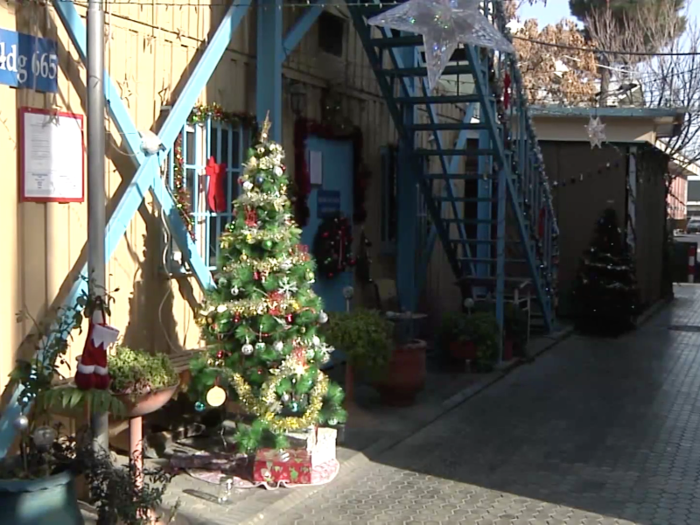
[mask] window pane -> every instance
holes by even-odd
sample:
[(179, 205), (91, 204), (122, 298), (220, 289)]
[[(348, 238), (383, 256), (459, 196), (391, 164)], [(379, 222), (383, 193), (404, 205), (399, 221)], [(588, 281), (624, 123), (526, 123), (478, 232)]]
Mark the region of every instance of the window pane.
[(232, 163), (228, 156), (229, 150), (229, 130), (225, 128), (221, 130), (221, 141), (219, 145), (221, 151), (217, 150), (218, 155), (217, 160), (221, 163), (227, 164), (227, 168), (232, 168)]
[(217, 149), (217, 143), (219, 132), (219, 123), (212, 120), (211, 127), (211, 136), (209, 141), (210, 149), (210, 155), (213, 156), (218, 163), (222, 162)]
[(186, 139), (183, 145), (185, 150), (184, 153), (184, 157), (185, 163), (191, 165), (195, 163), (195, 152), (196, 154), (195, 145), (195, 135), (193, 131), (186, 131)]

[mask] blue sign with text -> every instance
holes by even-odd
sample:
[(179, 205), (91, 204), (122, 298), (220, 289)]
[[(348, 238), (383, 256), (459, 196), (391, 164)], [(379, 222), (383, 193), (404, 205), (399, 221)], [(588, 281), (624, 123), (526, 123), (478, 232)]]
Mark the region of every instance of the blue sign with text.
[(38, 91), (55, 93), (59, 90), (57, 81), (58, 69), (57, 41), (8, 30), (0, 29), (0, 83), (14, 87), (33, 89)]
[(317, 197), (317, 218), (324, 218), (335, 215), (340, 212), (341, 198), (340, 191), (334, 190), (318, 190)]

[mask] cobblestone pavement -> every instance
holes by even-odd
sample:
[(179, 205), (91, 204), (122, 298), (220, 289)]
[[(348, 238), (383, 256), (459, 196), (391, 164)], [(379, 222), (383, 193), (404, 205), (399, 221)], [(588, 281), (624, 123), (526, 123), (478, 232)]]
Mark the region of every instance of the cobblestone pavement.
[(700, 525), (700, 403), (700, 287), (687, 286), (677, 289), (677, 301), (638, 331), (615, 341), (573, 337), (465, 403), (365, 467), (337, 481), (282, 515), (268, 518), (268, 522), (280, 525), (326, 523), (529, 525), (640, 524), (647, 525)]

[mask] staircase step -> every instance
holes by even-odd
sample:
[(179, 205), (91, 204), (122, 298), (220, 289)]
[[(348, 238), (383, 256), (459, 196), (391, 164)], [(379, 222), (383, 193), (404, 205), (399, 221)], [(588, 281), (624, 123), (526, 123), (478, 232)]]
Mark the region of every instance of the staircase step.
[(497, 221), (489, 219), (480, 219), (458, 218), (441, 218), (442, 222), (448, 223), (463, 224), (491, 224), (495, 225)]
[[(469, 282), (476, 285), (482, 284), (484, 285), (495, 284), (496, 280), (496, 276), (481, 276), (465, 275), (458, 280), (457, 284), (464, 282)], [(505, 277), (504, 280), (508, 283), (516, 283), (521, 284), (526, 283), (531, 281), (531, 279), (526, 277)]]
[(405, 36), (394, 37), (372, 38), (370, 41), (374, 47), (384, 48), (424, 46), (424, 40), (422, 35), (407, 35)]
[(490, 198), (482, 198), (460, 197), (438, 196), (434, 196), (434, 200), (441, 202), (452, 202), (475, 203), (496, 203), (498, 199)]
[(486, 124), (480, 123), (436, 123), (432, 124), (413, 124), (404, 126), (410, 131), (426, 131), (449, 130), (461, 131), (462, 130), (483, 130), (487, 129)]
[[(382, 69), (378, 70), (378, 73), (388, 76), (395, 77), (427, 77), (427, 67), (410, 67), (408, 68), (404, 68)], [(441, 76), (458, 75), (471, 75), (472, 69), (470, 65), (461, 65), (457, 66), (453, 65), (451, 66), (447, 66)]]
[(430, 156), (434, 155), (437, 156), (448, 155), (453, 156), (457, 155), (462, 156), (494, 156), (497, 150), (491, 149), (482, 149), (472, 148), (466, 149), (416, 149), (415, 154), (423, 156)]
[[(461, 244), (494, 244), (498, 242), (496, 239), (450, 239), (450, 243)], [(508, 244), (520, 244), (519, 241), (513, 240), (506, 240), (505, 243)]]
[[(460, 262), (485, 263), (496, 263), (498, 260), (494, 258), (486, 258), (464, 257), (457, 257)], [(527, 262), (526, 260), (522, 259), (506, 259), (505, 262), (510, 263), (514, 263), (521, 264)]]
[(443, 173), (431, 174), (425, 174), (424, 177), (429, 179), (436, 180), (454, 179), (459, 180), (497, 180), (497, 175), (489, 176), (485, 177), (482, 175), (473, 172), (471, 173), (453, 173), (447, 174)]
[(479, 102), (481, 98), (476, 94), (465, 94), (461, 95), (444, 95), (422, 96), (417, 96), (405, 97), (401, 96), (394, 99), (397, 103), (402, 104), (448, 104), (471, 103)]

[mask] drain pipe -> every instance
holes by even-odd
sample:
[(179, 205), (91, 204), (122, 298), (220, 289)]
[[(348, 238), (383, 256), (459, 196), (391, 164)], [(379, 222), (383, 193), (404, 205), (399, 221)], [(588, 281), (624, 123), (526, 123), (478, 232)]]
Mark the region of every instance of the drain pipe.
[[(88, 175), (88, 273), (91, 295), (104, 298), (106, 287), (105, 235), (106, 230), (105, 173), (105, 117), (104, 78), (104, 17), (103, 0), (89, 0), (87, 14), (87, 149)], [(108, 434), (108, 413), (94, 413), (91, 418), (95, 450), (108, 450), (109, 445)]]

